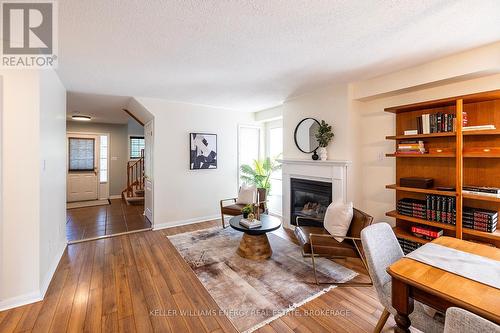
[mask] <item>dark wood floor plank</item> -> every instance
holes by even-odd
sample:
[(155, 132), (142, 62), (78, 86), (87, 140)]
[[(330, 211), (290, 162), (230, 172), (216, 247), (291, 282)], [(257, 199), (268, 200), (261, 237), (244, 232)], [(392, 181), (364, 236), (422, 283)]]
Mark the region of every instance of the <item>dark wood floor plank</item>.
[(96, 332), (96, 333), (101, 332), (102, 326), (101, 328), (102, 312), (102, 288), (95, 288), (90, 290), (89, 299), (87, 305), (87, 309), (84, 328), (83, 331), (87, 333), (91, 333)]
[(35, 322), (39, 314), (42, 307), (43, 303), (42, 301), (34, 303), (28, 305), (15, 329), (15, 332), (19, 332), (30, 331), (32, 330), (35, 324)]

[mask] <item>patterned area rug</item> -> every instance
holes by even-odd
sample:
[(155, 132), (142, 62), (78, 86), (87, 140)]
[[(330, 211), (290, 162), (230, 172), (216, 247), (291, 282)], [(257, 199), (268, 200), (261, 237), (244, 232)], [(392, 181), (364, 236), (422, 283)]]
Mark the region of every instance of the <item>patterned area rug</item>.
[[(331, 289), (336, 286), (317, 286), (314, 282), (311, 259), (302, 257), (299, 246), (272, 233), (267, 235), (274, 253), (270, 259), (263, 261), (254, 261), (240, 257), (236, 252), (243, 234), (229, 227), (225, 229), (214, 228), (170, 236), (167, 236), (194, 271), (197, 276), (225, 314), (230, 318), (233, 323), (240, 332), (251, 332)], [(353, 271), (324, 258), (318, 258), (317, 265), (320, 280), (331, 280), (339, 282), (347, 282), (358, 274)]]

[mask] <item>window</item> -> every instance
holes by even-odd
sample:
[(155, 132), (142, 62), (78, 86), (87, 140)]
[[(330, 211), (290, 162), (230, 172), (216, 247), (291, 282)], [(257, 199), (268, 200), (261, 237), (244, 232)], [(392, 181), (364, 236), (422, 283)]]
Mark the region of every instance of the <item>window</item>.
[(94, 148), (95, 144), (95, 140), (92, 138), (69, 138), (69, 171), (94, 171), (95, 161), (94, 162), (95, 155)]
[(100, 162), (99, 166), (100, 170), (100, 183), (107, 183), (108, 179), (108, 136), (106, 135), (101, 135), (100, 138)]
[(276, 128), (271, 128), (269, 131), (269, 156), (272, 158), (276, 158), (280, 156), (282, 154), (283, 150), (283, 128), (279, 127), (274, 127)]
[(239, 126), (239, 135), (238, 140), (239, 144), (238, 155), (238, 169), (240, 169), (242, 165), (247, 164), (253, 166), (253, 161), (259, 159), (260, 147), (260, 128), (252, 126)]
[(141, 151), (144, 149), (145, 145), (145, 141), (143, 136), (131, 136), (130, 139), (130, 158), (132, 159), (136, 159), (141, 157)]

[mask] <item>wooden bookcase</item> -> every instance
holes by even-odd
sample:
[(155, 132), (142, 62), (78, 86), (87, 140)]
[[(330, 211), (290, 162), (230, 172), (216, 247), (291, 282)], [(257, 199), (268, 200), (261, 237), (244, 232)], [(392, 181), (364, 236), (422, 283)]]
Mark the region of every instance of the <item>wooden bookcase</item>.
[[(441, 228), (446, 236), (485, 242), (500, 247), (500, 229), (491, 233), (462, 228), (462, 207), (474, 207), (500, 211), (500, 198), (462, 193), (462, 185), (468, 185), (500, 187), (500, 90), (480, 93), (387, 108), (384, 111), (396, 114), (396, 134), (385, 138), (397, 142), (401, 140), (423, 140), (427, 149), (432, 149), (433, 153), (418, 155), (397, 155), (390, 153), (385, 155), (396, 159), (396, 184), (390, 184), (385, 187), (396, 191), (396, 202), (403, 198), (425, 199), (426, 194), (456, 196), (456, 225), (428, 221), (398, 214), (396, 209), (385, 214), (396, 219), (395, 233), (398, 237), (425, 244), (428, 241), (413, 236), (410, 231), (411, 225), (427, 225)], [(411, 135), (404, 135), (404, 130), (417, 129), (417, 117), (423, 114), (433, 114), (438, 112), (455, 114), (457, 119), (456, 132), (451, 132)], [(403, 177), (425, 177), (434, 179), (434, 186), (455, 186), (456, 191), (441, 191), (434, 189), (422, 189), (401, 187), (398, 180)], [(462, 131), (462, 111), (467, 112), (468, 126), (493, 124), (497, 129), (484, 131)]]

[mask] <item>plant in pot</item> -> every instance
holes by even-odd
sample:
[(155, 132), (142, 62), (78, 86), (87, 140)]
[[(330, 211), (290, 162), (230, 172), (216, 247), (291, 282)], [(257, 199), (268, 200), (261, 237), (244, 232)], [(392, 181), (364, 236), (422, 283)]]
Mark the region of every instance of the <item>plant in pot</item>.
[(257, 186), (255, 188), (262, 188), (266, 190), (266, 193), (268, 196), (271, 190), (271, 185), (270, 178), (273, 172), (280, 169), (281, 165), (275, 159), (268, 158), (261, 160), (254, 160), (252, 165), (245, 164), (241, 166), (241, 175), (240, 177), (242, 181), (248, 184)]
[(319, 146), (318, 150), (317, 151), (321, 160), (327, 160), (327, 150), (326, 148), (334, 136), (334, 134), (332, 131), (332, 127), (327, 123), (323, 120), (322, 119), (318, 130), (318, 131), (315, 136), (318, 142)]
[(249, 214), (253, 212), (253, 208), (251, 204), (249, 204), (245, 206), (241, 209), (242, 215), (243, 213), (243, 218), (248, 218)]

